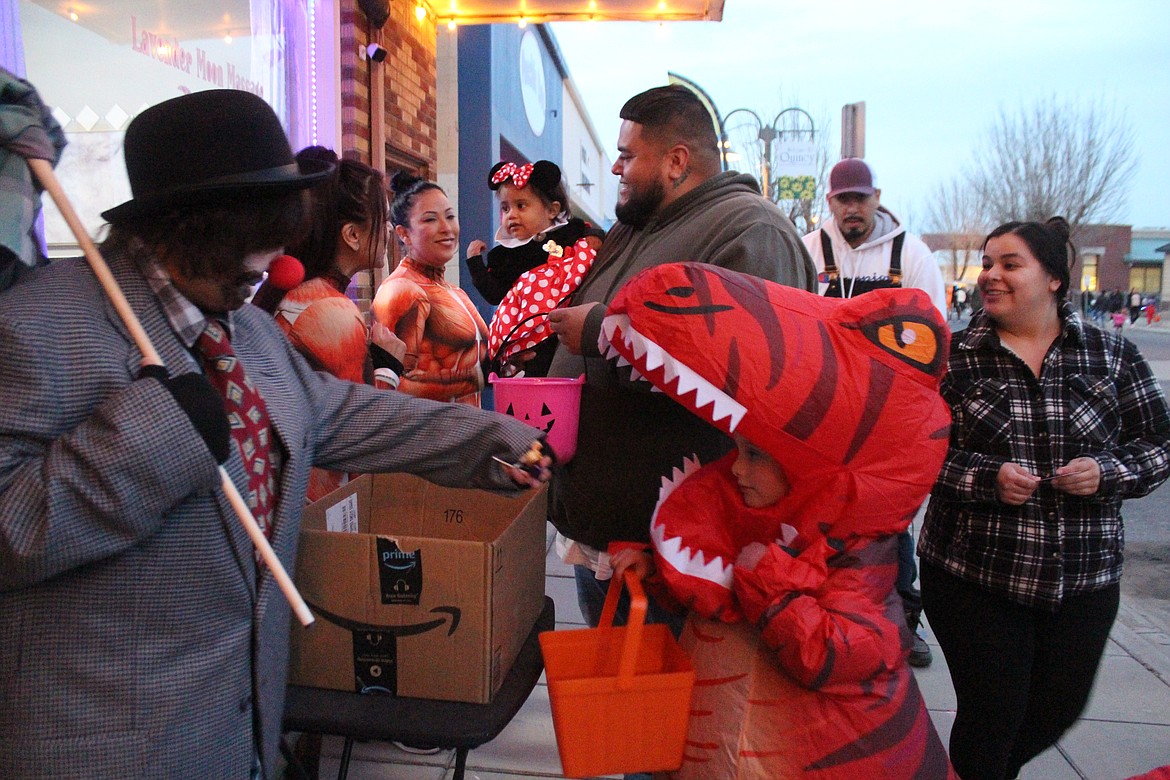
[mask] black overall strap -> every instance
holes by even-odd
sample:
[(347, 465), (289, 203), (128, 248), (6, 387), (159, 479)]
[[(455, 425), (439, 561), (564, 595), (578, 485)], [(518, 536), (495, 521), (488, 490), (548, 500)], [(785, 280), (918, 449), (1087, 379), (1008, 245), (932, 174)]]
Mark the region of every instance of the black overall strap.
[(832, 248), (831, 239), (826, 230), (822, 228), (820, 234), (823, 256), (824, 270), (827, 275), (830, 282), (837, 279), (839, 274), (835, 261)]
[(893, 286), (900, 287), (902, 278), (901, 261), (902, 248), (905, 240), (905, 232), (902, 232), (893, 239), (891, 249), (891, 257), (889, 271), (889, 275)]

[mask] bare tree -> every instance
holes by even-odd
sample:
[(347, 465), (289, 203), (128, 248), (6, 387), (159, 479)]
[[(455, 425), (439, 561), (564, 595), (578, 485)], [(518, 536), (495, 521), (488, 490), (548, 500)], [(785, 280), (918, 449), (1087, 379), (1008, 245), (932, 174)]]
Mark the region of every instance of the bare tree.
[(1074, 229), (1082, 224), (1108, 222), (1121, 212), (1129, 184), (1136, 169), (1135, 143), (1132, 129), (1124, 117), (1100, 102), (1081, 104), (1050, 99), (1040, 101), (1013, 114), (1001, 111), (975, 155), (974, 164), (966, 176), (973, 196), (977, 198), (988, 224), (997, 224), (1012, 220), (1043, 220), (1057, 214), (1065, 217)]
[(945, 250), (949, 252), (951, 267), (951, 279), (958, 280), (964, 278), (969, 264), (980, 248), (984, 236), (990, 228), (975, 196), (975, 191), (963, 178), (954, 178), (933, 187), (927, 202), (927, 224), (929, 231), (938, 234), (945, 243)]

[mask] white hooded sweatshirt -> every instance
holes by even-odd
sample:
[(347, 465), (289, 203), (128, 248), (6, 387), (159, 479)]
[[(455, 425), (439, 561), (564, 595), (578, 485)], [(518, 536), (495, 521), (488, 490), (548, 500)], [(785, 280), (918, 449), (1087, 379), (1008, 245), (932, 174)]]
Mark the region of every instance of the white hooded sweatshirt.
[(906, 234), (901, 253), (902, 287), (923, 289), (945, 319), (947, 315), (944, 283), (936, 258), (922, 240), (915, 235), (907, 233), (897, 218), (882, 206), (876, 211), (874, 230), (866, 241), (855, 248), (851, 247), (842, 235), (834, 219), (828, 219), (821, 228), (806, 235), (802, 238), (815, 264), (818, 276), (820, 294), (824, 295), (830, 283), (825, 271), (821, 232), (830, 236), (833, 255), (840, 276), (839, 280), (843, 297), (850, 297), (851, 283), (855, 281), (888, 282), (893, 238), (901, 234)]

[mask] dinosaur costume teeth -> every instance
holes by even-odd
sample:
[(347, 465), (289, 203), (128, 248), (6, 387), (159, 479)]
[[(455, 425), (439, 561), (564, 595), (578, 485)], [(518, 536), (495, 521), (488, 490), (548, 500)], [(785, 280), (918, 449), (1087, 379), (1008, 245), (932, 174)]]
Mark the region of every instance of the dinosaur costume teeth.
[[(602, 330), (602, 352), (608, 358), (615, 358), (618, 366), (631, 368), (631, 380), (646, 379), (649, 373), (661, 373), (662, 382), (652, 382), (652, 390), (667, 393), (700, 416), (729, 433), (733, 433), (746, 412), (745, 407), (671, 355), (668, 351), (630, 327), (628, 317), (613, 314), (604, 318)], [(625, 347), (621, 351), (613, 345), (616, 339)], [(692, 393), (696, 396), (692, 400), (685, 398)]]

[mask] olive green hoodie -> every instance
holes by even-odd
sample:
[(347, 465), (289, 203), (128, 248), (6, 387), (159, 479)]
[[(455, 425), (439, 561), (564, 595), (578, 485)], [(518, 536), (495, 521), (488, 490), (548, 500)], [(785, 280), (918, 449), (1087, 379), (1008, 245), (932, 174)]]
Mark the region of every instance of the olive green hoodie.
[[(603, 551), (611, 541), (645, 541), (662, 478), (693, 454), (706, 464), (730, 448), (728, 437), (664, 395), (650, 392), (648, 383), (629, 383), (629, 368), (620, 369), (603, 359), (596, 347), (605, 307), (596, 307), (589, 315), (582, 337), (583, 355), (575, 355), (559, 345), (548, 375), (567, 377), (587, 375), (582, 395), (576, 456), (554, 478), (550, 507), (551, 521), (564, 536)], [(619, 222), (607, 236), (597, 258), (568, 305), (597, 302), (608, 304), (622, 285), (644, 268), (672, 262), (690, 261), (708, 263), (810, 291), (815, 289), (816, 273), (809, 255), (791, 222), (761, 194), (754, 177), (728, 171), (714, 176), (663, 208), (640, 230)]]

